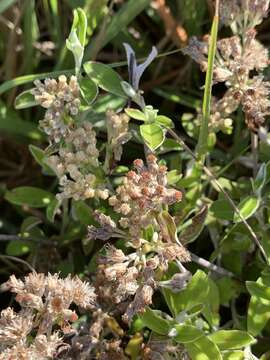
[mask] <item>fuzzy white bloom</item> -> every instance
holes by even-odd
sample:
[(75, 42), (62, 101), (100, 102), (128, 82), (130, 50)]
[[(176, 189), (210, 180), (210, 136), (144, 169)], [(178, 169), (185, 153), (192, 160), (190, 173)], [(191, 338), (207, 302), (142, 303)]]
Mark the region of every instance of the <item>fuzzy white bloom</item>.
[(16, 294), (15, 300), (21, 305), (21, 310), (16, 313), (12, 308), (7, 308), (1, 312), (0, 321), (0, 346), (1, 354), (0, 359), (31, 359), (35, 360), (52, 358), (56, 353), (59, 346), (69, 347), (63, 341), (59, 331), (65, 331), (69, 324), (77, 320), (78, 316), (76, 312), (70, 309), (71, 304), (75, 304), (84, 309), (94, 309), (95, 306), (96, 296), (94, 289), (89, 283), (83, 281), (78, 277), (73, 277), (60, 278), (58, 274), (50, 274), (46, 275), (33, 272), (25, 276), (24, 280), (18, 280), (13, 274), (2, 289), (8, 289)]
[(37, 102), (46, 109), (44, 120), (40, 121), (40, 126), (49, 136), (53, 142), (58, 142), (69, 133), (69, 129), (72, 122), (70, 117), (78, 114), (80, 103), (80, 94), (79, 85), (75, 76), (71, 76), (69, 83), (65, 75), (59, 76), (58, 81), (54, 79), (47, 79), (42, 83), (39, 79), (33, 83), (37, 86), (33, 89), (33, 94)]

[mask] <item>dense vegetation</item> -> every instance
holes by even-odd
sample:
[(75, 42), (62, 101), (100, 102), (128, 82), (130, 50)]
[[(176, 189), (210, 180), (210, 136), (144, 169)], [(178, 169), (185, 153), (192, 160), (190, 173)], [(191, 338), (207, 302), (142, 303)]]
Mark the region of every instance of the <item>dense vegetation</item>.
[(1, 95), (0, 104), (0, 171), (1, 183), (0, 252), (1, 272), (0, 359), (105, 359), (264, 360), (270, 359), (270, 230), (269, 226), (270, 162), (270, 140), (268, 125), (270, 110), (269, 53), (269, 0), (64, 0), (0, 0)]

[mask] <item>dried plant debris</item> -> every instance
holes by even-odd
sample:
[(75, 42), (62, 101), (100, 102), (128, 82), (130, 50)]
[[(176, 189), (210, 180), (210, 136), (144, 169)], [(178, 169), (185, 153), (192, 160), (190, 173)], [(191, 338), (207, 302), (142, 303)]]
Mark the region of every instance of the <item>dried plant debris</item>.
[[(222, 130), (231, 127), (232, 121), (231, 114), (235, 112), (241, 104), (245, 117), (245, 121), (249, 129), (254, 132), (264, 125), (265, 119), (269, 114), (270, 107), (269, 92), (269, 82), (264, 80), (263, 70), (269, 65), (269, 56), (268, 51), (256, 38), (256, 31), (254, 27), (259, 24), (266, 15), (269, 7), (269, 1), (250, 1), (221, 1), (220, 13), (224, 24), (231, 26), (236, 35), (230, 37), (218, 40), (216, 57), (214, 67), (214, 80), (216, 83), (223, 82), (228, 89), (219, 101), (213, 100), (211, 113), (210, 126), (214, 129)], [(207, 67), (208, 40), (202, 42), (192, 37), (188, 47), (182, 50), (200, 65), (202, 71), (206, 71)]]

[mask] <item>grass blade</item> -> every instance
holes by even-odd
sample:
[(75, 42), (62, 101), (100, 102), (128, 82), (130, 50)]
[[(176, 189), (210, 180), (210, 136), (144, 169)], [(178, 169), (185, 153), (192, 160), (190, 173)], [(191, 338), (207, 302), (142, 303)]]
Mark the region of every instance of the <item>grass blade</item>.
[(203, 103), (203, 114), (198, 143), (197, 146), (197, 152), (199, 160), (204, 164), (205, 157), (207, 150), (208, 129), (209, 117), (210, 119), (211, 106), (212, 88), (213, 76), (214, 62), (216, 51), (217, 38), (219, 18), (219, 0), (216, 0), (216, 10), (213, 21), (212, 26), (210, 39), (208, 59), (208, 63), (206, 75), (204, 94)]
[(23, 72), (28, 73), (33, 71), (35, 59), (34, 54), (34, 49), (33, 45), (37, 40), (39, 36), (39, 32), (38, 28), (36, 15), (35, 10), (35, 0), (28, 0), (24, 9), (25, 9), (23, 23), (23, 27), (24, 35), (23, 39), (24, 45), (24, 55)]
[[(130, 0), (123, 5), (120, 9), (113, 17), (102, 38), (102, 40), (98, 46), (98, 50), (100, 50), (107, 44), (140, 13), (150, 4), (150, 0)], [(89, 46), (85, 51), (85, 56), (87, 59), (91, 58), (92, 54), (96, 51), (97, 47), (96, 41), (101, 40), (97, 38), (91, 42)]]
[[(74, 70), (70, 69), (66, 69), (68, 70), (59, 70), (51, 72), (36, 74), (27, 75), (21, 76), (11, 80), (5, 82), (1, 85), (0, 86), (0, 95), (13, 88), (18, 86), (23, 85), (38, 79), (41, 80), (50, 77), (54, 78), (62, 74), (66, 75), (70, 75), (74, 74)], [(172, 55), (176, 53), (178, 53), (183, 49), (178, 49), (162, 53), (157, 56), (156, 59)], [(117, 62), (106, 65), (113, 67), (111, 68), (116, 68), (121, 66), (125, 66), (127, 65), (127, 61), (120, 61), (122, 62)], [(144, 57), (137, 60), (141, 62), (147, 59)]]
[(35, 80), (41, 80), (50, 77), (54, 78), (58, 76), (63, 74), (67, 75), (71, 75), (74, 74), (74, 70), (60, 70), (58, 71), (50, 72), (35, 74), (21, 76), (11, 80), (7, 81), (1, 85), (0, 86), (0, 95), (9, 90), (15, 87), (26, 84)]

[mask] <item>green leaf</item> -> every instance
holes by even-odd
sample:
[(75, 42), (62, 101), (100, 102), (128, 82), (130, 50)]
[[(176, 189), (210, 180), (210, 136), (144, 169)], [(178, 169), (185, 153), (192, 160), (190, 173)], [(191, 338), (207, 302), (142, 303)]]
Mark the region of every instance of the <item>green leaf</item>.
[(251, 297), (248, 309), (247, 326), (248, 330), (253, 336), (257, 336), (263, 330), (267, 323), (270, 319), (270, 301), (256, 296), (251, 296)]
[(244, 360), (244, 355), (243, 351), (237, 350), (235, 351), (230, 351), (222, 352), (222, 356), (223, 360)]
[(125, 108), (125, 111), (127, 115), (131, 118), (138, 120), (145, 121), (147, 120), (146, 115), (141, 111), (137, 109), (129, 108)]
[(174, 128), (174, 124), (172, 120), (168, 117), (163, 115), (158, 115), (156, 118), (156, 122), (160, 125), (166, 128)]
[(43, 138), (43, 134), (37, 129), (37, 125), (29, 121), (25, 121), (20, 118), (16, 112), (11, 109), (7, 108), (4, 102), (0, 100), (0, 130), (8, 133), (14, 135), (19, 135), (27, 137), (34, 140), (40, 140)]
[(172, 139), (168, 139), (166, 138), (161, 146), (158, 151), (162, 154), (168, 152), (174, 151), (178, 151), (182, 150), (182, 149), (179, 143)]
[(96, 98), (98, 94), (98, 90), (97, 86), (94, 81), (89, 78), (88, 78), (84, 77), (86, 78), (81, 78), (79, 82), (81, 95), (88, 105), (91, 105), (94, 101)]
[(181, 298), (182, 298), (184, 309), (188, 310), (195, 306), (199, 304), (204, 304), (207, 298), (208, 298), (209, 290), (209, 283), (207, 274), (201, 270), (197, 270), (195, 274), (193, 276), (187, 287), (183, 292), (179, 294), (181, 300)]
[(6, 254), (10, 256), (21, 256), (26, 254), (30, 251), (31, 247), (29, 242), (18, 240), (14, 240), (9, 242), (6, 248)]
[(164, 289), (163, 292), (166, 301), (168, 305), (174, 316), (176, 316), (183, 310), (187, 311), (191, 310), (194, 306), (207, 303), (208, 299), (209, 291), (210, 287), (209, 284), (208, 277), (202, 270), (197, 270), (190, 281), (185, 289), (178, 293), (174, 293), (168, 289)]
[(80, 223), (87, 226), (90, 225), (94, 225), (95, 223), (94, 218), (93, 220), (92, 210), (85, 202), (81, 201), (73, 201), (72, 204), (72, 208), (75, 218), (80, 221)]
[(260, 193), (264, 186), (266, 182), (267, 174), (267, 167), (269, 166), (270, 162), (266, 163), (268, 164), (264, 163), (261, 165), (259, 170), (257, 174), (253, 184), (254, 190), (256, 193), (260, 194)]
[(222, 357), (220, 352), (218, 348), (210, 339), (205, 336), (202, 336), (202, 337), (198, 339), (194, 342), (192, 342), (185, 344), (185, 348), (187, 349), (188, 353), (192, 360), (222, 360)]
[(217, 200), (213, 202), (210, 208), (210, 210), (216, 218), (224, 220), (229, 220), (227, 221), (233, 220), (234, 216), (234, 211), (228, 201), (224, 200)]
[(209, 291), (207, 301), (202, 311), (203, 314), (206, 319), (212, 327), (214, 326), (218, 326), (219, 324), (220, 318), (219, 311), (220, 303), (220, 299), (219, 290), (215, 282), (210, 278), (208, 278), (209, 286)]
[(82, 62), (84, 52), (84, 48), (81, 44), (75, 30), (72, 30), (69, 36), (66, 40), (66, 48), (72, 52), (74, 57), (75, 63), (76, 74), (78, 74), (80, 70)]
[(154, 109), (152, 105), (146, 105), (144, 108), (144, 112), (146, 116), (146, 120), (149, 124), (150, 123), (156, 122), (157, 116), (159, 115), (157, 115), (159, 110), (158, 109)]
[(121, 83), (121, 79), (119, 75), (109, 66), (98, 62), (89, 61), (89, 62), (84, 63), (84, 69), (87, 74), (96, 84), (98, 86), (104, 90), (114, 94), (122, 97), (127, 98), (127, 97), (122, 88)]
[(246, 286), (250, 294), (258, 298), (261, 298), (270, 301), (270, 287), (264, 285), (259, 282), (247, 281), (246, 284)]
[(157, 220), (161, 229), (163, 229), (163, 236), (165, 241), (169, 243), (176, 243), (177, 241), (177, 230), (173, 217), (167, 212), (169, 211), (163, 211), (158, 215)]
[(34, 187), (22, 186), (24, 187), (18, 187), (10, 191), (7, 191), (5, 195), (5, 199), (10, 202), (16, 205), (27, 205), (31, 207), (35, 207), (39, 208), (48, 206), (53, 199), (54, 199), (54, 195), (51, 193), (42, 189), (41, 189)]
[(219, 289), (220, 301), (221, 304), (225, 306), (229, 306), (231, 299), (236, 298), (237, 295), (239, 291), (239, 287), (238, 283), (234, 280), (230, 278), (226, 277), (222, 277), (216, 281), (216, 283)]
[(172, 170), (167, 173), (167, 177), (168, 185), (173, 185), (177, 183), (182, 177), (182, 175), (179, 171), (175, 169), (176, 170)]
[(122, 89), (126, 95), (128, 97), (134, 101), (135, 103), (139, 103), (138, 102), (137, 100), (140, 99), (140, 94), (138, 94), (135, 90), (129, 83), (125, 81), (121, 81), (121, 85)]
[(42, 222), (39, 218), (32, 216), (28, 216), (30, 217), (25, 218), (21, 225), (20, 230), (22, 237), (24, 233), (28, 232), (38, 225)]
[(167, 336), (172, 326), (172, 322), (163, 318), (161, 315), (162, 314), (160, 311), (156, 310), (152, 310), (151, 308), (147, 307), (143, 314), (139, 316), (142, 322), (142, 324), (146, 327), (147, 327), (156, 333), (161, 335), (165, 335)]
[(192, 113), (184, 113), (181, 117), (181, 122), (183, 127), (186, 132), (191, 138), (198, 139), (199, 135), (199, 127), (196, 121), (195, 115)]
[(204, 227), (205, 222), (208, 212), (208, 208), (207, 206), (203, 206), (197, 214), (192, 218), (192, 222), (191, 225), (187, 226), (184, 230), (180, 235), (179, 237), (182, 244), (187, 244), (192, 242), (196, 240), (202, 231)]
[(55, 216), (61, 205), (61, 201), (60, 201), (56, 198), (52, 200), (47, 207), (46, 211), (46, 215), (48, 220), (53, 223), (54, 221)]
[(68, 70), (62, 70), (50, 72), (35, 74), (33, 74), (21, 76), (5, 82), (1, 85), (0, 86), (0, 95), (9, 90), (15, 87), (29, 83), (34, 81), (35, 80), (40, 80), (48, 78), (55, 78), (60, 75), (66, 75), (68, 76), (74, 74), (74, 70), (70, 69)]
[(41, 166), (47, 175), (55, 175), (54, 171), (47, 165), (46, 161), (47, 157), (44, 151), (38, 147), (37, 147), (33, 145), (29, 145), (29, 149), (36, 162)]
[(164, 132), (160, 126), (155, 124), (146, 124), (140, 126), (140, 133), (148, 147), (153, 151), (157, 149), (163, 142), (165, 138)]
[(250, 335), (247, 332), (238, 330), (220, 330), (208, 336), (219, 348), (221, 350), (229, 350), (240, 349), (244, 347), (254, 343), (255, 339)]
[[(260, 204), (260, 199), (256, 197), (250, 196), (247, 197), (241, 201), (238, 207), (240, 213), (245, 220), (251, 217), (257, 210)], [(240, 222), (242, 221), (240, 216), (238, 215), (240, 214), (235, 213), (234, 216), (234, 222)]]
[(78, 8), (74, 10), (73, 15), (74, 16), (71, 31), (74, 30), (77, 32), (78, 38), (80, 42), (83, 47), (85, 46), (86, 37), (87, 23), (87, 18), (85, 13), (83, 9), (82, 8)]
[(202, 330), (200, 330), (193, 326), (184, 324), (182, 325), (175, 325), (174, 327), (176, 331), (177, 334), (173, 338), (175, 341), (181, 344), (184, 344), (192, 342), (196, 342), (197, 340), (198, 339), (204, 336), (204, 334)]
[(38, 105), (37, 101), (36, 101), (34, 96), (32, 93), (32, 91), (33, 89), (22, 92), (18, 95), (15, 100), (15, 108), (19, 110), (31, 107)]
[(87, 18), (85, 13), (83, 9), (79, 8), (74, 10), (73, 15), (74, 15), (73, 20), (71, 31), (67, 40), (66, 41), (66, 45), (68, 49), (72, 52), (75, 60), (76, 73), (78, 74), (79, 70), (80, 70), (84, 52), (84, 49), (86, 37), (87, 23)]
[(131, 360), (135, 360), (139, 358), (138, 357), (141, 351), (143, 340), (144, 340), (142, 335), (140, 333), (136, 333), (138, 334), (133, 335), (129, 341), (125, 349), (125, 353), (129, 356)]
[(39, 165), (44, 166), (44, 159), (46, 156), (44, 151), (38, 147), (37, 147), (34, 145), (29, 145), (29, 149), (34, 158)]

